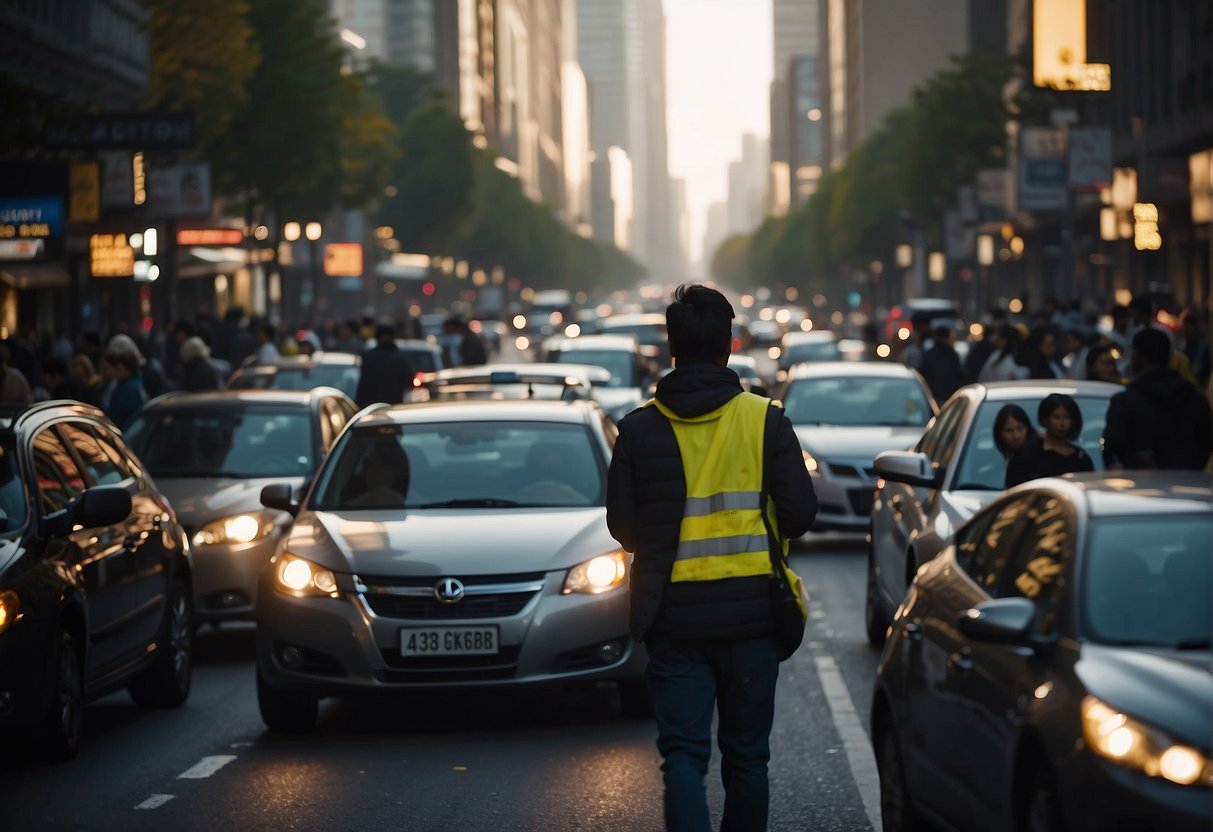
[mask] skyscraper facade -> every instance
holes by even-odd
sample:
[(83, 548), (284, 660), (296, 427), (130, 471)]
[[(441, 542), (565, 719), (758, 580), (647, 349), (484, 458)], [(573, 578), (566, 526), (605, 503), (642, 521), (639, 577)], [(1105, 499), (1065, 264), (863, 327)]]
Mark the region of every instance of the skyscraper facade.
[[(771, 194), (767, 204), (774, 206), (794, 206), (815, 190), (822, 166), (820, 151), (810, 155), (805, 153), (821, 143), (816, 137), (822, 128), (819, 63), (821, 50), (819, 0), (773, 0), (773, 77), (770, 101), (770, 136), (771, 187), (785, 189), (783, 193)], [(814, 110), (817, 114), (815, 118), (808, 116)]]

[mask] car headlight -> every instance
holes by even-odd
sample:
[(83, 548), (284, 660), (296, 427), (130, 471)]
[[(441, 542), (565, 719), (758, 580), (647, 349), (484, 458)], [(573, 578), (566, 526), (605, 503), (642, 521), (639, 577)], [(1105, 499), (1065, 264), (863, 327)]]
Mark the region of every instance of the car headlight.
[(201, 527), (193, 536), (192, 544), (199, 545), (247, 544), (261, 540), (271, 534), (275, 526), (275, 515), (266, 511), (256, 511), (215, 520)]
[(1213, 768), (1205, 754), (1190, 746), (1176, 741), (1165, 733), (1114, 709), (1095, 697), (1088, 695), (1082, 701), (1083, 734), (1087, 745), (1100, 756), (1153, 777), (1160, 777), (1181, 785), (1213, 785)]
[(819, 474), (819, 464), (815, 457), (806, 451), (802, 451), (806, 468), (810, 474)]
[(23, 616), (20, 599), (16, 592), (11, 590), (0, 590), (0, 633), (2, 633)]
[(283, 553), (278, 559), (275, 565), (276, 588), (281, 592), (299, 597), (338, 597), (338, 591), (334, 573), (310, 561), (288, 553)]
[(571, 568), (562, 588), (562, 594), (578, 593), (599, 594), (613, 590), (623, 585), (627, 572), (627, 553), (621, 549), (591, 559)]

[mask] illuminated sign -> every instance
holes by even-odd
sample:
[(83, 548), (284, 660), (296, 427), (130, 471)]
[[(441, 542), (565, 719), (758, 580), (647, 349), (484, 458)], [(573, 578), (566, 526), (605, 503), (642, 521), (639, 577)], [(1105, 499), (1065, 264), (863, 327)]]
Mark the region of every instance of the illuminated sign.
[(9, 239), (0, 241), (0, 261), (28, 261), (42, 259), (45, 248), (45, 241), (41, 239)]
[(241, 246), (245, 240), (243, 230), (227, 228), (203, 228), (201, 229), (181, 229), (177, 231), (176, 241), (179, 246), (215, 246), (222, 247)]
[(1161, 248), (1162, 240), (1159, 228), (1159, 213), (1157, 207), (1154, 203), (1136, 203), (1133, 208), (1134, 228), (1134, 245), (1137, 250), (1157, 250)]
[(325, 245), (324, 256), (324, 273), (328, 276), (361, 276), (363, 271), (363, 255), (361, 243), (333, 243)]
[(43, 239), (59, 236), (64, 230), (64, 206), (62, 198), (44, 197), (30, 197), (28, 198), (8, 198), (0, 199), (0, 239)]
[(70, 222), (93, 223), (99, 221), (101, 193), (100, 184), (100, 164), (95, 161), (72, 162), (69, 169), (69, 202), (68, 213)]
[(1106, 91), (1111, 89), (1111, 70), (1108, 64), (1087, 64), (1086, 59), (1086, 0), (1035, 0), (1033, 7), (1033, 73), (1035, 86), (1061, 90), (1084, 91)]
[(89, 237), (90, 271), (93, 277), (133, 277), (135, 272), (135, 253), (125, 234), (94, 234)]

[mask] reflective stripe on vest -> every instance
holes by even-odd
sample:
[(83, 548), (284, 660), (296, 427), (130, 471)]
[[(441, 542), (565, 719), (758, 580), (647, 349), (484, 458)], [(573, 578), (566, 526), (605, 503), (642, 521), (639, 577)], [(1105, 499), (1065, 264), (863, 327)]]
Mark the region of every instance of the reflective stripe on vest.
[(712, 413), (690, 419), (681, 418), (657, 401), (652, 402), (668, 419), (678, 444), (688, 490), (675, 561), (671, 573), (672, 582), (703, 581), (771, 574), (769, 540), (760, 510), (765, 422), (769, 399), (743, 392)]

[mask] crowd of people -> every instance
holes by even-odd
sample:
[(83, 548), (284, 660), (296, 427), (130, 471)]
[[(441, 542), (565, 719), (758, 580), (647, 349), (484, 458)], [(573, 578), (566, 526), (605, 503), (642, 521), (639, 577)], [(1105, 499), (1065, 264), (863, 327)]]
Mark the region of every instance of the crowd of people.
[[(75, 338), (41, 336), (34, 332), (14, 333), (0, 342), (0, 403), (27, 403), (51, 399), (74, 399), (100, 407), (120, 429), (126, 427), (147, 400), (173, 390), (192, 392), (222, 389), (233, 372), (245, 366), (272, 364), (285, 356), (310, 355), (323, 350), (363, 355), (364, 367), (357, 397), (360, 406), (378, 401), (399, 402), (407, 384), (392, 387), (402, 378), (411, 383), (412, 371), (403, 352), (395, 348), (395, 340), (424, 338), (418, 319), (402, 315), (378, 324), (371, 318), (326, 323), (314, 328), (279, 327), (264, 319), (249, 319), (241, 307), (231, 307), (220, 320), (204, 316), (191, 320), (179, 320), (159, 331), (148, 333), (115, 332), (104, 339), (101, 333), (88, 331)], [(486, 363), (488, 354), (482, 339), (461, 318), (451, 317), (445, 321), (438, 339), (446, 367)]]

